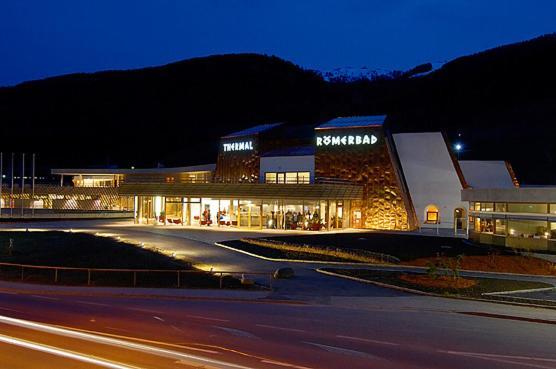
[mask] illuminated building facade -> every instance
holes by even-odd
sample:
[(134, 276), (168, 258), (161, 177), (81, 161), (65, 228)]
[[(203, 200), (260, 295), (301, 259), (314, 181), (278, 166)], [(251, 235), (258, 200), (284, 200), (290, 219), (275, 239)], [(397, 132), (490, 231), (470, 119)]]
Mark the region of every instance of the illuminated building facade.
[[(389, 133), (386, 116), (339, 117), (323, 123), (296, 126), (280, 123), (263, 124), (224, 136), (220, 140), (216, 164), (171, 168), (131, 169), (56, 169), (51, 172), (59, 176), (61, 185), (71, 178), (72, 187), (61, 186), (33, 197), (35, 203), (41, 197), (42, 207), (89, 211), (121, 211), (138, 223), (189, 226), (214, 226), (258, 229), (319, 230), (354, 228), (408, 231), (425, 228), (438, 231), (442, 228), (465, 234), (475, 220), (470, 218), (468, 202), (461, 199), (461, 190), (488, 188), (495, 186), (515, 187), (517, 183), (510, 167), (504, 162), (457, 161), (443, 134), (439, 132)], [(4, 190), (3, 203), (17, 201), (16, 194), (7, 199)]]

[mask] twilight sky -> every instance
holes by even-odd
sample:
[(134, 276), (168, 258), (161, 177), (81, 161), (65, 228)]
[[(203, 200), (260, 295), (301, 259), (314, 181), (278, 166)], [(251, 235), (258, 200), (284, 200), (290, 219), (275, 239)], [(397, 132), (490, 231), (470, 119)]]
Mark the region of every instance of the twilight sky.
[(308, 68), (326, 70), (338, 67), (368, 67), (372, 69), (406, 69), (424, 62), (440, 62), (502, 44), (520, 41), (556, 31), (556, 1), (548, 0), (265, 0), (0, 0), (0, 86), (11, 85), (27, 80), (74, 72), (89, 72), (107, 69), (126, 69), (163, 64), (192, 57), (226, 53), (252, 52), (276, 55)]

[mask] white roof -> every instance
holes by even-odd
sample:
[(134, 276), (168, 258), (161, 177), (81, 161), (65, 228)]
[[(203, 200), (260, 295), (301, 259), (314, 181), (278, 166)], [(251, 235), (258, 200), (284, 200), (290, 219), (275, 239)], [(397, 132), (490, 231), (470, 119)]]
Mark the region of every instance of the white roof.
[(509, 188), (515, 188), (514, 183), (505, 161), (491, 161), (469, 160), (460, 160), (459, 164), (464, 177), (468, 185), (475, 189), (484, 188), (492, 188), (496, 189)]

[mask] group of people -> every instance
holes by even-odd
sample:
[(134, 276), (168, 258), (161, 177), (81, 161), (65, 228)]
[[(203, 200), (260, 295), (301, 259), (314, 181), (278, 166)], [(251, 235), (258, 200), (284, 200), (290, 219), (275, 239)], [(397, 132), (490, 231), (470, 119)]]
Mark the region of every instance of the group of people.
[(270, 218), (266, 225), (270, 228), (277, 229), (313, 229), (318, 228), (319, 230), (322, 226), (320, 217), (317, 211), (312, 214), (307, 210), (305, 213), (288, 210), (284, 213), (281, 211), (276, 212), (271, 210)]

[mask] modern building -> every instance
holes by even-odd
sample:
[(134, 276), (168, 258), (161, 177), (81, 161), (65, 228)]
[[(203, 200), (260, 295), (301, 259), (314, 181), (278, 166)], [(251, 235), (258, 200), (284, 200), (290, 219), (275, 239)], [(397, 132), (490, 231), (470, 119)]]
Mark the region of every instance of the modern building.
[[(476, 202), (489, 199), (469, 200), (470, 193), (491, 188), (520, 191), (511, 166), (503, 161), (458, 161), (445, 136), (439, 132), (390, 133), (386, 116), (374, 116), (340, 117), (318, 124), (292, 125), (281, 123), (262, 124), (221, 137), (215, 164), (170, 168), (130, 169), (53, 169), (52, 174), (60, 176), (60, 186), (54, 186), (32, 193), (27, 189), (20, 194), (4, 190), (1, 196), (5, 207), (13, 207), (16, 201), (29, 201), (21, 207), (45, 208), (62, 211), (103, 212), (123, 212), (137, 223), (202, 226), (207, 225), (227, 227), (313, 230), (355, 228), (408, 231), (420, 228), (445, 229), (465, 234), (469, 228), (475, 233), (478, 222), (488, 223), (485, 216), (476, 215)], [(72, 186), (65, 186), (70, 177)]]
[(194, 181), (180, 179), (187, 178), (194, 169), (190, 167), (182, 168), (158, 169), (169, 173), (156, 178), (146, 172), (139, 178), (137, 170), (129, 172), (120, 182), (119, 195), (135, 198), (135, 222), (154, 224), (159, 223), (182, 225), (212, 225), (253, 228), (311, 229), (359, 228), (397, 230), (412, 230), (423, 227), (452, 229), (464, 233), (468, 226), (468, 206), (461, 198), (461, 191), (470, 187), (465, 172), (477, 188), (505, 180), (514, 186), (512, 169), (503, 162), (491, 162), (498, 169), (502, 166), (504, 170), (482, 174), (481, 165), (489, 165), (481, 162), (462, 162), (461, 166), (454, 156), (446, 138), (439, 132), (403, 133), (390, 134), (385, 125), (386, 116), (359, 116), (333, 119), (318, 125), (291, 126), (280, 123), (264, 124), (221, 137), (216, 165)]
[(482, 243), (521, 249), (556, 251), (556, 187), (525, 187), (505, 188), (496, 187), (480, 189), (467, 189), (462, 192), (462, 200), (469, 202), (471, 219), (470, 232), (470, 238)]

